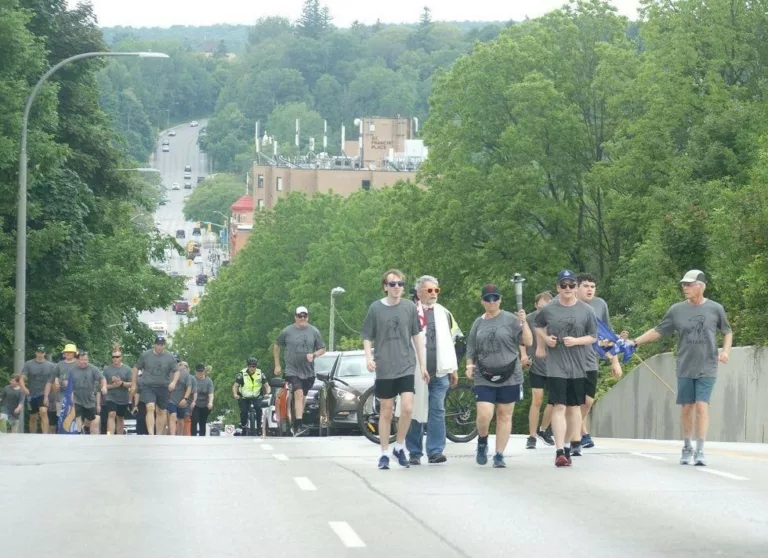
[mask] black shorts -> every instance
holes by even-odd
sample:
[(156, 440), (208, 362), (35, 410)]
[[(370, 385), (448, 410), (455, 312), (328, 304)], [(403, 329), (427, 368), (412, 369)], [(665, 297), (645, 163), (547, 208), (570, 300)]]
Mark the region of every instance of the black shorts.
[(596, 394), (597, 386), (598, 374), (598, 370), (592, 371), (586, 371), (586, 396), (594, 399)]
[(563, 405), (571, 407), (585, 404), (586, 388), (586, 378), (567, 379), (547, 377), (548, 404)]
[(43, 394), (38, 396), (30, 397), (29, 400), (29, 410), (30, 414), (38, 414), (41, 408), (47, 408), (47, 403)]
[(374, 391), (376, 397), (380, 399), (393, 399), (398, 395), (405, 393), (415, 393), (414, 381), (415, 381), (414, 377), (411, 373), (410, 375), (392, 379), (376, 379)]
[(540, 374), (530, 373), (529, 378), (530, 387), (533, 389), (546, 389), (547, 377)]
[(146, 404), (155, 404), (157, 409), (166, 410), (170, 397), (170, 391), (166, 385), (159, 386), (145, 385), (142, 388), (140, 396), (140, 401)]
[(48, 414), (49, 425), (56, 425), (58, 421), (58, 416), (56, 411), (55, 410), (53, 411), (49, 410), (47, 414)]
[(91, 421), (95, 420), (96, 416), (96, 408), (87, 408), (82, 406), (78, 404), (75, 404), (75, 413), (77, 418), (82, 418), (83, 420), (87, 420)]
[(495, 386), (477, 385), (473, 386), (473, 389), (477, 403), (507, 404), (516, 403), (522, 399), (522, 384), (514, 384), (516, 385)]
[(106, 401), (104, 407), (107, 413), (107, 414), (115, 412), (117, 417), (125, 418), (126, 414), (129, 404), (119, 404), (113, 401)]
[(300, 390), (306, 396), (315, 383), (315, 376), (303, 379), (296, 376), (286, 376), (286, 380), (291, 386), (293, 391), (296, 392)]

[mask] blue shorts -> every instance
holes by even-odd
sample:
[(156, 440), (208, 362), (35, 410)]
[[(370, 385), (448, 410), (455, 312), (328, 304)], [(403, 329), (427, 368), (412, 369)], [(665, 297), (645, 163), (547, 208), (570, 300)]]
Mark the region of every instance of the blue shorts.
[(182, 407), (177, 405), (171, 401), (169, 401), (167, 406), (167, 410), (169, 414), (176, 414), (178, 419), (183, 419), (187, 416), (189, 405)]
[(475, 394), (476, 402), (485, 402), (495, 404), (505, 404), (514, 403), (521, 400), (523, 393), (521, 384), (495, 387), (480, 385), (475, 385), (473, 389)]
[(677, 385), (678, 389), (677, 398), (677, 404), (685, 405), (686, 404), (692, 404), (699, 401), (709, 403), (714, 386), (716, 381), (716, 377), (703, 377), (698, 379), (684, 378), (677, 378)]

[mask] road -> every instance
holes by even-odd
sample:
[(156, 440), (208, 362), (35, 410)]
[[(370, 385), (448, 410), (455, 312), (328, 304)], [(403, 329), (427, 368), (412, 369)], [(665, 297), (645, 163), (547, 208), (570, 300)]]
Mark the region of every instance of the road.
[[(175, 237), (176, 230), (183, 229), (187, 239), (177, 239), (183, 247), (192, 237), (192, 223), (185, 221), (183, 214), (184, 198), (193, 192), (184, 188), (184, 167), (189, 164), (192, 168), (191, 179), (193, 190), (197, 185), (197, 176), (207, 176), (207, 159), (204, 153), (200, 152), (197, 143), (198, 131), (207, 124), (201, 120), (198, 127), (191, 127), (186, 123), (172, 128), (176, 133), (176, 137), (169, 137), (166, 131), (162, 132), (160, 138), (170, 140), (170, 152), (163, 153), (159, 142), (149, 165), (160, 170), (163, 184), (167, 190), (167, 204), (158, 206), (154, 217), (158, 230)], [(195, 285), (194, 277), (205, 268), (206, 273), (211, 274), (205, 249), (201, 253), (205, 264), (189, 264), (185, 257), (174, 252), (168, 252), (169, 257), (164, 268), (167, 272), (175, 272), (188, 278), (184, 294), (185, 298), (192, 304), (194, 299), (202, 296), (205, 287)], [(168, 334), (170, 338), (186, 318), (182, 315), (176, 315), (171, 308), (162, 308), (140, 314), (140, 318), (144, 323), (161, 322), (167, 324)], [(180, 190), (172, 190), (172, 185), (175, 181), (179, 184)]]
[(707, 443), (710, 467), (679, 466), (679, 443), (602, 439), (569, 469), (555, 469), (552, 448), (524, 450), (525, 437), (514, 436), (507, 449), (507, 470), (476, 466), (473, 458), (474, 444), (447, 446), (448, 464), (377, 471), (378, 448), (360, 437), (255, 439), (226, 437), (202, 438), (7, 435), (0, 437), (0, 491), (5, 510), (3, 522), (2, 555), (17, 558), (38, 557), (42, 549), (55, 549), (56, 558), (100, 558), (106, 550), (112, 558), (144, 556), (267, 557), (493, 557), (561, 555), (571, 557), (768, 556), (768, 445)]

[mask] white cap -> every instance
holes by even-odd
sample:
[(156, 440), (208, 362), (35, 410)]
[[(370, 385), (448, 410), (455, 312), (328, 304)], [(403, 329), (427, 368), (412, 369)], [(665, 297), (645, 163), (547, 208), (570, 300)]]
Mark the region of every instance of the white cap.
[(303, 306), (296, 307), (295, 314), (306, 313), (308, 314), (309, 313), (307, 308)]
[(700, 282), (706, 284), (706, 280), (705, 275), (701, 270), (694, 269), (688, 271), (680, 281), (680, 283), (685, 283)]

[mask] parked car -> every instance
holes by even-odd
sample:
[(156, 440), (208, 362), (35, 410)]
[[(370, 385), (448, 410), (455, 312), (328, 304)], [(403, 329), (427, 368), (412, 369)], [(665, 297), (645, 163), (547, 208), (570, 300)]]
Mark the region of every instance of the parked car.
[(159, 205), (163, 205), (163, 206), (167, 204), (168, 199), (164, 197), (159, 200)]
[(163, 145), (162, 150), (164, 152), (169, 152), (170, 150), (170, 149), (169, 145)]
[(159, 335), (163, 335), (167, 334), (167, 324), (164, 322), (151, 322), (149, 325), (150, 329), (155, 333)]
[(198, 274), (196, 277), (195, 281), (197, 286), (203, 286), (207, 284), (208, 280), (208, 276), (205, 274)]
[(357, 407), (360, 395), (367, 389), (374, 384), (374, 375), (367, 370), (364, 350), (338, 352), (338, 357), (329, 373), (316, 372), (318, 379), (324, 380), (324, 384), (317, 397), (320, 427), (320, 436), (331, 435), (342, 430), (348, 432), (357, 430)]
[(191, 172), (185, 172), (184, 174), (184, 178), (187, 179), (191, 179)]
[(178, 182), (174, 182), (172, 185), (172, 190), (180, 190), (180, 187)]
[(176, 238), (181, 239), (185, 239), (185, 230), (183, 229), (178, 229), (175, 234)]
[(176, 134), (175, 130), (171, 130), (168, 132), (168, 136), (175, 137), (176, 135)]
[(181, 299), (173, 302), (173, 311), (177, 314), (186, 314), (189, 310), (189, 303), (186, 299)]
[(199, 125), (198, 121), (193, 121), (190, 123), (190, 127), (197, 127)]
[(192, 231), (192, 235), (195, 236), (200, 236), (201, 234), (201, 228), (199, 227), (193, 227)]
[(184, 188), (187, 189), (192, 189), (192, 185), (191, 181), (187, 180), (184, 183)]
[(170, 145), (170, 143), (168, 139), (164, 139), (162, 142), (162, 145)]
[(124, 423), (124, 435), (135, 435), (137, 427), (137, 420), (134, 418), (125, 418)]
[(197, 178), (197, 182), (198, 184), (204, 181), (206, 177), (204, 176), (200, 176), (200, 174)]
[(186, 172), (191, 172), (191, 165), (185, 165), (184, 170)]

